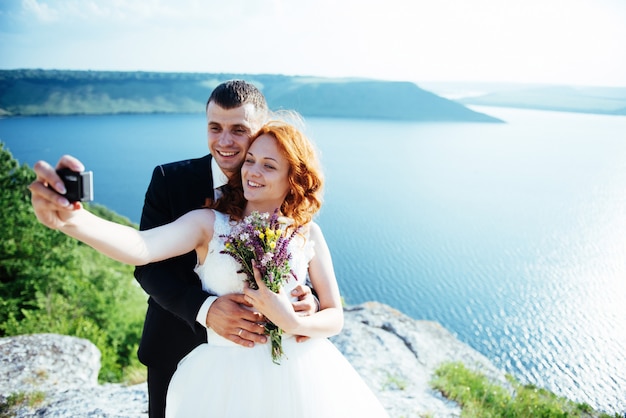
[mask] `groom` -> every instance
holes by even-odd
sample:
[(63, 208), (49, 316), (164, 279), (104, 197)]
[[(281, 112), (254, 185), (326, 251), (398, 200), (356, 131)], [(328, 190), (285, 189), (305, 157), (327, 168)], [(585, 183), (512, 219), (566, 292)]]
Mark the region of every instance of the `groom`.
[[(183, 256), (136, 268), (134, 276), (150, 296), (138, 356), (148, 370), (149, 414), (151, 418), (164, 416), (167, 387), (179, 361), (198, 345), (206, 341), (206, 328), (211, 328), (220, 335), (238, 344), (248, 347), (267, 342), (260, 314), (246, 309), (243, 295), (233, 294), (217, 297), (202, 290), (199, 279), (193, 270), (196, 264), (196, 254), (192, 252)], [(209, 154), (201, 158), (170, 163), (155, 167), (146, 195), (139, 229), (149, 229), (172, 221), (189, 211), (202, 206), (207, 199), (219, 198), (220, 188), (243, 162), (251, 138), (267, 119), (269, 112), (264, 96), (254, 85), (241, 80), (231, 80), (217, 86), (210, 96), (206, 107)], [(46, 184), (57, 185), (60, 180), (51, 165), (39, 161), (34, 167), (38, 179), (29, 186), (36, 217), (45, 225), (53, 227), (54, 211), (67, 209), (69, 202), (46, 188)], [(304, 314), (316, 311), (316, 303), (308, 287), (298, 287), (293, 294), (300, 300), (294, 303), (294, 309)], [(73, 157), (63, 156), (56, 167), (66, 167), (79, 171), (85, 170)], [(220, 378), (207, 375), (207, 379)]]

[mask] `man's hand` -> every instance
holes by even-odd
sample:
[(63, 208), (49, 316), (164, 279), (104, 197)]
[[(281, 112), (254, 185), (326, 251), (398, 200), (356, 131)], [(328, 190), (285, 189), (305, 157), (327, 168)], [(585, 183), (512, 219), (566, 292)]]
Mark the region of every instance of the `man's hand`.
[(31, 193), (31, 202), (36, 216), (39, 221), (46, 226), (53, 229), (58, 229), (62, 226), (63, 222), (59, 215), (60, 210), (68, 212), (80, 207), (80, 203), (71, 204), (67, 199), (49, 188), (48, 184), (60, 193), (64, 194), (66, 191), (62, 180), (56, 173), (56, 169), (63, 168), (69, 168), (75, 171), (84, 171), (84, 166), (79, 160), (69, 155), (64, 155), (59, 161), (55, 169), (51, 165), (44, 161), (38, 161), (34, 166), (34, 170), (37, 176), (36, 180), (28, 186)]
[[(319, 302), (316, 297), (312, 293), (311, 288), (305, 285), (298, 285), (291, 291), (291, 295), (298, 298), (297, 301), (292, 303), (294, 309), (299, 315), (306, 316), (316, 313), (319, 309)], [(304, 342), (310, 338), (306, 336), (296, 336), (296, 342)]]
[(267, 342), (264, 325), (260, 324), (264, 321), (263, 315), (246, 308), (245, 306), (250, 306), (244, 299), (244, 294), (228, 294), (218, 298), (212, 304), (207, 314), (206, 322), (208, 327), (212, 329), (219, 335), (242, 346), (249, 347), (253, 347), (256, 342), (262, 344)]
[(291, 292), (291, 296), (296, 297), (298, 300), (292, 303), (294, 310), (302, 316), (307, 316), (311, 315), (315, 313), (319, 310), (319, 303), (315, 296), (312, 293), (311, 288), (305, 285), (298, 284)]

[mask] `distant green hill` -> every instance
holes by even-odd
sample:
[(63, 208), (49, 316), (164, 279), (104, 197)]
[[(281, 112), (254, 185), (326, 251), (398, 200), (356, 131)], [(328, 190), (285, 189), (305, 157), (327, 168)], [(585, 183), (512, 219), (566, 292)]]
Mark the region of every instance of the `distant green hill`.
[(546, 86), (494, 92), (480, 96), (464, 98), (458, 102), (471, 105), (498, 106), (562, 111), (584, 113), (590, 113), (614, 115), (626, 115), (626, 88), (592, 87)]
[(270, 75), (193, 73), (122, 72), (47, 70), (26, 70), (0, 70), (0, 115), (12, 116), (140, 113), (199, 113), (204, 111), (206, 100), (214, 87), (225, 80), (239, 78), (252, 82), (263, 91), (272, 109), (293, 109), (305, 116), (423, 121), (501, 122), (495, 118), (469, 109), (461, 104), (441, 97), (420, 88), (413, 83), (360, 79), (342, 79)]
[(487, 82), (430, 82), (428, 83), (420, 83), (421, 86), (442, 96), (466, 105), (474, 105), (519, 108), (570, 112), (614, 115), (626, 115), (626, 87), (571, 86), (561, 85), (523, 84)]

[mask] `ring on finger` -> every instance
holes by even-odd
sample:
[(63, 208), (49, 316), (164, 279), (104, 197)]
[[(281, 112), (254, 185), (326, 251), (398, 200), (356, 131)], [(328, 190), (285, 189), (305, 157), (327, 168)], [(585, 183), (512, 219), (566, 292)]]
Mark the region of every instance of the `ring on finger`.
[(238, 334), (237, 334), (240, 338), (241, 336), (241, 335), (243, 331), (244, 330), (240, 328)]

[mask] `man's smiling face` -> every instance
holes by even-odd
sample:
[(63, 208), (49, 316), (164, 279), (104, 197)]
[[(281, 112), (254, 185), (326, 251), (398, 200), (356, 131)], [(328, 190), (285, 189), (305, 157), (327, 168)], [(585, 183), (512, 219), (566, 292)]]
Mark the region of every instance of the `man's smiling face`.
[(207, 121), (208, 125), (207, 130), (209, 150), (222, 170), (229, 177), (238, 170), (243, 162), (250, 143), (250, 136), (259, 129), (256, 122), (255, 110), (253, 104), (248, 104), (232, 109), (225, 109), (211, 101), (207, 107)]

